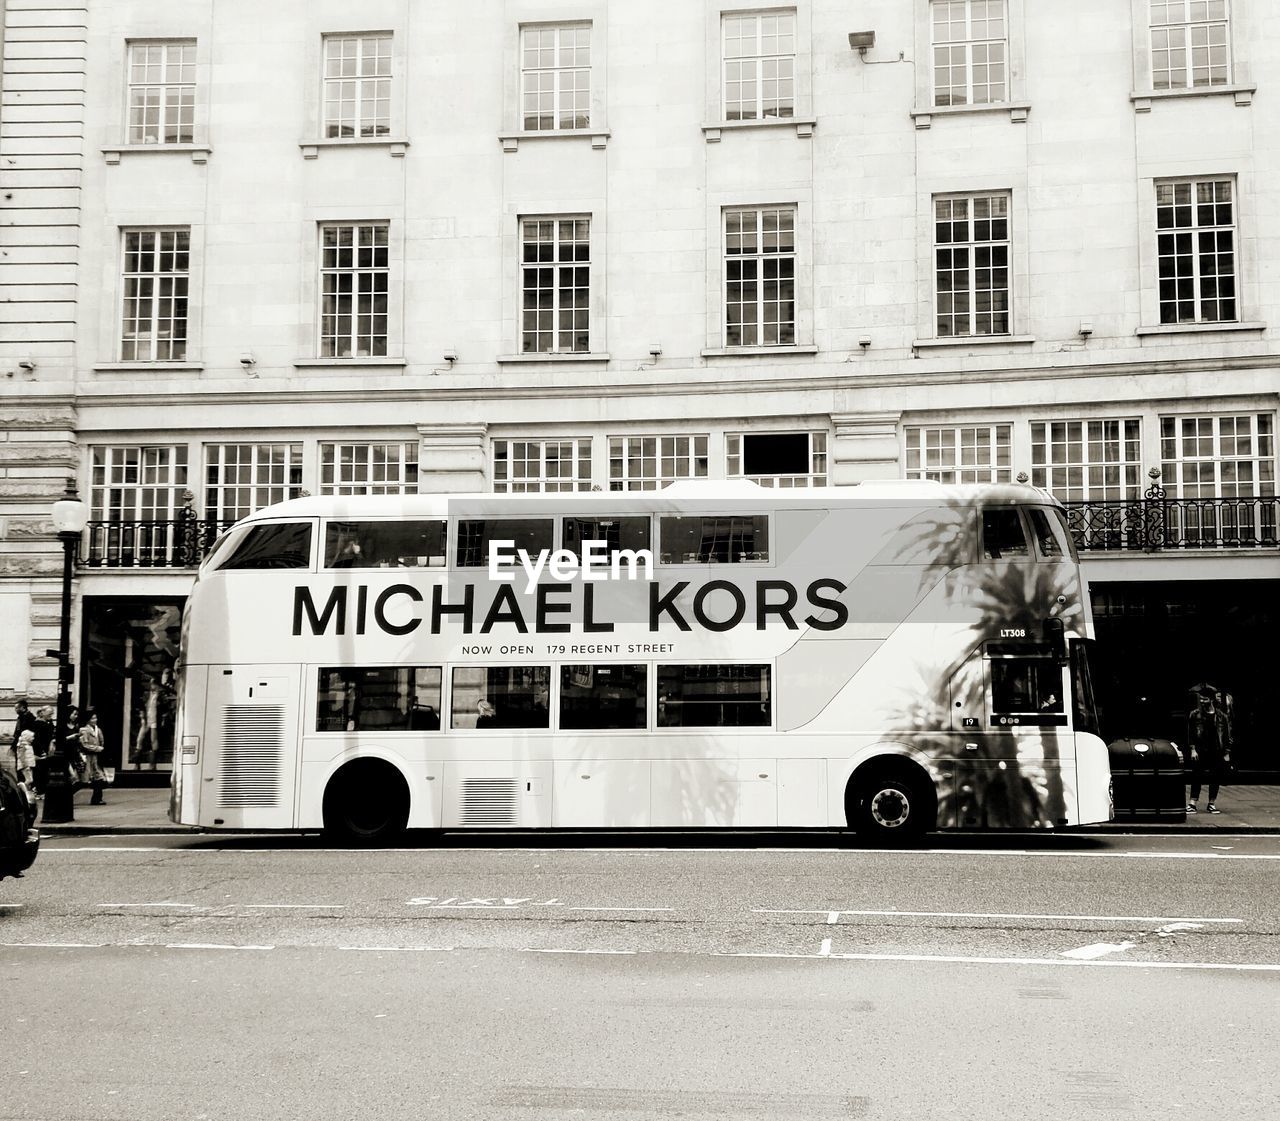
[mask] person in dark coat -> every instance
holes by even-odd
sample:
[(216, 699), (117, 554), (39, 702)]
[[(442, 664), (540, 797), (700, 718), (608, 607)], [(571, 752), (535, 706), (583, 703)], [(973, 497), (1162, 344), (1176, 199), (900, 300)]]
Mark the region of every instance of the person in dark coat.
[(1203, 785), (1208, 784), (1208, 801), (1205, 812), (1216, 814), (1221, 812), (1216, 805), (1224, 770), (1229, 760), (1229, 726), (1226, 714), (1219, 706), (1214, 691), (1205, 691), (1195, 694), (1195, 706), (1188, 717), (1187, 741), (1190, 754), (1191, 786), (1187, 814), (1197, 813), (1197, 803)]
[(35, 791), (39, 796), (46, 791), (48, 775), (48, 756), (55, 734), (52, 709), (46, 706), (37, 710), (33, 727), (32, 751), (35, 761)]

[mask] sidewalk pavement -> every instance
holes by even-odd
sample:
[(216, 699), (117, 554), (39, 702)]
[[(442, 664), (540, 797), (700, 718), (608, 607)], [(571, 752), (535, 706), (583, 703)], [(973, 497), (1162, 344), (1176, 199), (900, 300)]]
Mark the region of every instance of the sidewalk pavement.
[[(1199, 805), (1200, 812), (1182, 819), (1180, 815), (1164, 818), (1120, 818), (1106, 825), (1082, 827), (1084, 832), (1199, 833), (1280, 833), (1280, 785), (1224, 786), (1217, 804), (1222, 812), (1218, 815), (1205, 814), (1203, 797)], [(167, 817), (169, 792), (167, 788), (110, 787), (105, 792), (103, 806), (89, 806), (90, 790), (82, 790), (75, 794), (74, 821), (69, 823), (38, 823), (42, 835), (143, 834), (158, 833), (191, 834), (204, 832), (194, 827), (173, 824)]]

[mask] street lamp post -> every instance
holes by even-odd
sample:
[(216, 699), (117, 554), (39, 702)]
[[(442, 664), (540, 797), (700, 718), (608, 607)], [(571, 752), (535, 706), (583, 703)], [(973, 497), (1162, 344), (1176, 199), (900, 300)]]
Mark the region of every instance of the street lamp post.
[(69, 776), (69, 761), (62, 751), (68, 733), (67, 722), (70, 706), (70, 687), (74, 677), (74, 668), (70, 659), (71, 587), (75, 557), (88, 516), (87, 505), (78, 497), (73, 480), (69, 480), (65, 494), (52, 507), (52, 521), (63, 547), (63, 563), (59, 641), (58, 650), (46, 652), (57, 659), (59, 668), (56, 701), (55, 734), (51, 747), (42, 821), (47, 824), (74, 821), (74, 785)]

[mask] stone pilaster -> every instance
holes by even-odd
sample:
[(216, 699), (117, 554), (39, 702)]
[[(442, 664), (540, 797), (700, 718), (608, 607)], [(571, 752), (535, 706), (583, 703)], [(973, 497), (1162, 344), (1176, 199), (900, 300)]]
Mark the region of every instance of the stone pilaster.
[(488, 490), (490, 486), (486, 446), (487, 424), (459, 424), (455, 425), (419, 425), (420, 447), (419, 459), (420, 491), (424, 493), (470, 493)]
[(899, 460), (899, 427), (901, 411), (883, 412), (832, 415), (834, 437), (831, 452), (831, 483), (838, 485), (849, 485), (876, 479), (895, 479), (903, 476)]

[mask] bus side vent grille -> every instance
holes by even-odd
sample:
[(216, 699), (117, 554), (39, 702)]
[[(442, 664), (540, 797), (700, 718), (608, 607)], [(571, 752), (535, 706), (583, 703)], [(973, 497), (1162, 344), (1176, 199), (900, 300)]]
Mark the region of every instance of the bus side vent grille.
[(285, 720), (284, 707), (276, 705), (228, 705), (224, 712), (218, 805), (225, 807), (276, 807), (280, 793)]
[(467, 778), (462, 780), (461, 801), (461, 820), (463, 826), (516, 826), (518, 813), (517, 796), (518, 784), (516, 778)]

